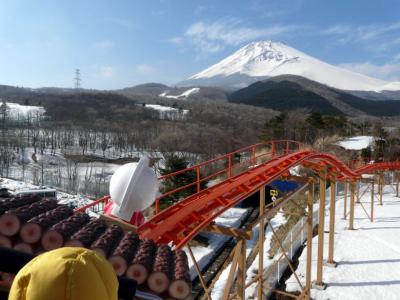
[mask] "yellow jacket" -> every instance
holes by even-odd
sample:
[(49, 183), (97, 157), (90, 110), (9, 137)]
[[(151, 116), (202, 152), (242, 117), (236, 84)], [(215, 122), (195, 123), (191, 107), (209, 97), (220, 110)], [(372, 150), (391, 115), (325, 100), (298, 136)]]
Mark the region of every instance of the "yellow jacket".
[(76, 248), (64, 247), (43, 254), (35, 258), (22, 268), (16, 276), (12, 285), (8, 300), (117, 300), (118, 288), (118, 282), (114, 270), (106, 260), (90, 250), (82, 248)]

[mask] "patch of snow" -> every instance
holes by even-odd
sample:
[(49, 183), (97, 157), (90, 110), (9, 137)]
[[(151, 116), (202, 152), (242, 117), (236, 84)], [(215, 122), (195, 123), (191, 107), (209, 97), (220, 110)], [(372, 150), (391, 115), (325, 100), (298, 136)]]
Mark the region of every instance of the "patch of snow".
[(178, 95), (170, 95), (167, 93), (171, 92), (167, 90), (160, 94), (158, 95), (161, 97), (169, 98), (174, 99), (187, 99), (190, 95), (198, 93), (200, 90), (200, 88), (191, 88)]
[[(375, 205), (375, 218), (373, 224), (369, 221), (360, 205), (356, 203), (355, 216), (355, 230), (350, 231), (345, 229), (348, 225), (348, 220), (342, 220), (343, 208), (343, 197), (338, 196), (336, 212), (334, 260), (339, 263), (336, 268), (323, 267), (323, 281), (327, 284), (327, 288), (323, 291), (312, 289), (311, 294), (312, 299), (350, 299), (387, 299), (391, 300), (399, 299), (400, 287), (400, 239), (399, 231), (400, 225), (400, 200), (394, 194), (394, 186), (386, 185), (384, 189), (383, 206)], [(303, 286), (305, 282), (306, 250), (305, 247), (300, 258), (297, 273)], [(299, 291), (299, 286), (293, 274), (286, 282), (286, 290), (291, 292)], [(316, 277), (316, 256), (318, 237), (314, 237), (313, 245), (312, 278)], [(368, 192), (360, 199), (364, 206), (369, 210), (370, 196)], [(324, 234), (324, 257), (327, 258), (328, 242), (328, 234)], [(325, 228), (329, 228), (329, 218), (326, 218)], [(366, 186), (362, 185), (360, 192), (361, 196)]]
[(348, 138), (344, 140), (337, 143), (340, 146), (347, 150), (361, 150), (365, 148), (372, 147), (374, 144), (375, 138), (372, 136), (356, 136)]
[(45, 112), (45, 111), (44, 107), (38, 106), (30, 106), (18, 104), (16, 103), (8, 102), (6, 103), (9, 109), (9, 114), (10, 118), (15, 120), (20, 119), (25, 119), (28, 117), (33, 117), (33, 118), (42, 116)]
[(185, 109), (181, 110), (177, 108), (166, 106), (159, 105), (155, 104), (145, 104), (145, 107), (149, 108), (162, 112), (182, 112), (182, 114), (186, 114), (190, 111)]

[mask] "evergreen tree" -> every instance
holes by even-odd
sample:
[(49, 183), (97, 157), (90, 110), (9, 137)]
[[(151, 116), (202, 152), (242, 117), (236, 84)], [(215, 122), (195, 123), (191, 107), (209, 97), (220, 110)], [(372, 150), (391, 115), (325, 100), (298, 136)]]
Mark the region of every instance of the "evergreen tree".
[(5, 99), (2, 99), (2, 102), (0, 106), (0, 114), (1, 128), (3, 137), (5, 136), (6, 128), (6, 122), (8, 118), (9, 114), (9, 107), (7, 104)]
[[(196, 170), (190, 170), (174, 176), (164, 180), (162, 188), (162, 193), (165, 193), (186, 185), (188, 185), (197, 181), (197, 174)], [(165, 159), (165, 168), (159, 168), (160, 173), (162, 176), (170, 174), (178, 171), (183, 170), (189, 167), (189, 163), (186, 157), (174, 153), (169, 155)], [(181, 200), (197, 192), (197, 185), (196, 183), (191, 186), (180, 191), (174, 193), (161, 199), (161, 207), (164, 208), (169, 206), (180, 200)], [(201, 189), (204, 189), (206, 185), (206, 181), (201, 181)]]
[(317, 129), (324, 129), (326, 126), (326, 124), (321, 114), (321, 113), (315, 111), (313, 112), (312, 112), (306, 120), (310, 125)]
[(265, 123), (263, 132), (262, 133), (261, 138), (265, 140), (284, 139), (286, 135), (285, 132), (285, 125), (287, 118), (287, 114), (286, 112), (282, 112), (281, 114), (269, 120)]

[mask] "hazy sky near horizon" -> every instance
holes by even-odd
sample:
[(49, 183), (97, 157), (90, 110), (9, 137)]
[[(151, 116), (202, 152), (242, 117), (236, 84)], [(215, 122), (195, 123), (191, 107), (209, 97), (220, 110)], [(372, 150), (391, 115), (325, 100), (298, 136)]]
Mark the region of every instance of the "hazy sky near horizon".
[(49, 86), (72, 87), (75, 69), (80, 68), (82, 75), (82, 86), (86, 88), (109, 89), (126, 87), (147, 82), (157, 82), (173, 84), (190, 76), (217, 62), (247, 43), (256, 40), (273, 40), (280, 41), (317, 58), (377, 78), (400, 81), (400, 0), (337, 0), (333, 1), (315, 0), (82, 0), (0, 0), (0, 84), (34, 87)]

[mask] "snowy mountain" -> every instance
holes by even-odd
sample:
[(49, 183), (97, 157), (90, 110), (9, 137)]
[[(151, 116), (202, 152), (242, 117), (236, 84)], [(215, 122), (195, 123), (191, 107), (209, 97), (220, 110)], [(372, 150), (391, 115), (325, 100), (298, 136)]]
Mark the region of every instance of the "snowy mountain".
[(385, 90), (395, 91), (400, 90), (400, 82), (389, 82), (382, 80), (373, 78), (338, 67), (326, 63), (280, 42), (264, 41), (259, 41), (248, 44), (223, 60), (180, 83), (181, 86), (191, 86), (195, 85), (206, 86), (220, 86), (234, 88), (242, 88), (254, 82), (275, 76), (287, 74), (301, 76), (338, 89), (358, 91), (370, 91), (379, 92)]

